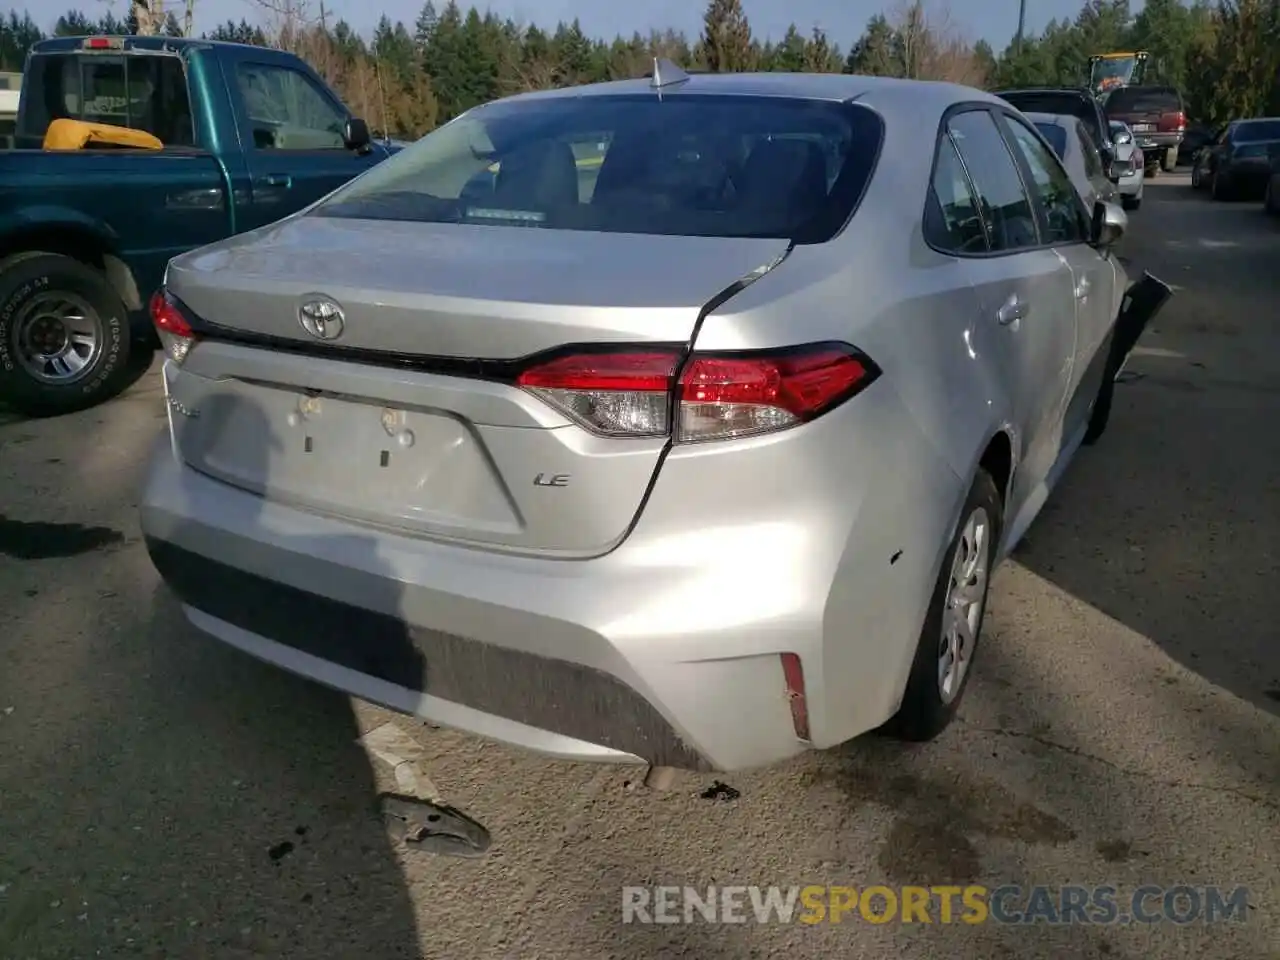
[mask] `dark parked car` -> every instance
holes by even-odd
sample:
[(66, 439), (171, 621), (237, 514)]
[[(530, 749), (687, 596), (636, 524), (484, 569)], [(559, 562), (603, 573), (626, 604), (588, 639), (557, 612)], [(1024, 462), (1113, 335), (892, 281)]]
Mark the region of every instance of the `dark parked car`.
[(1222, 128), (1203, 123), (1192, 123), (1187, 126), (1179, 152), (1179, 162), (1190, 164), (1194, 162), (1196, 156), (1202, 148), (1212, 143)]
[(1264, 208), (1267, 213), (1274, 216), (1280, 216), (1280, 143), (1269, 144), (1269, 168), (1267, 182), (1264, 194)]
[(1083, 88), (1025, 88), (996, 91), (995, 95), (1000, 97), (1024, 114), (1037, 113), (1073, 116), (1081, 120), (1099, 151), (1105, 167), (1110, 167), (1116, 157), (1108, 120), (1100, 104), (1088, 90)]
[(1192, 169), (1192, 186), (1197, 189), (1208, 188), (1215, 200), (1230, 200), (1245, 197), (1257, 198), (1265, 193), (1269, 179), (1271, 146), (1280, 142), (1280, 117), (1237, 120), (1226, 125), (1212, 144), (1201, 150)]
[(1169, 86), (1132, 86), (1115, 89), (1103, 100), (1103, 108), (1108, 119), (1122, 121), (1130, 127), (1145, 158), (1146, 168), (1157, 167), (1166, 171), (1174, 170), (1187, 125), (1184, 103), (1177, 89)]

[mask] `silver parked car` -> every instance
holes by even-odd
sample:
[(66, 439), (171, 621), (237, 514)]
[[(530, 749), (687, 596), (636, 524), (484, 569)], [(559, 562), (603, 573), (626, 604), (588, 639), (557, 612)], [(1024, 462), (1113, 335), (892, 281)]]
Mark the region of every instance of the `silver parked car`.
[(1127, 124), (1121, 121), (1110, 121), (1110, 127), (1116, 155), (1114, 167), (1119, 174), (1118, 186), (1123, 208), (1127, 211), (1139, 210), (1143, 199), (1145, 179), (1145, 161), (1143, 153), (1136, 144), (1134, 134)]
[(1126, 225), (1119, 207), (1087, 208), (1053, 152), (1019, 114), (998, 98), (966, 87), (845, 75), (684, 75), (663, 63), (652, 78), (516, 96), (471, 110), (296, 216), (173, 259), (152, 309), (164, 343), (169, 432), (155, 452), (140, 514), (151, 558), (197, 628), (275, 665), (404, 712), (552, 755), (702, 769), (760, 766), (885, 725), (908, 739), (934, 737), (956, 711), (979, 640), (991, 571), (1027, 528), (1078, 447), (1103, 432), (1121, 351), (1113, 334), (1127, 279), (1108, 249)]

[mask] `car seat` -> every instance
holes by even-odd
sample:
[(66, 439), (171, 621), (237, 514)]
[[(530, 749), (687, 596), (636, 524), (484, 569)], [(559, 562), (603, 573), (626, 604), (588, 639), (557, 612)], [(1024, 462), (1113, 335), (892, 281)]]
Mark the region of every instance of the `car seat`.
[(502, 157), (496, 180), (493, 201), (495, 205), (521, 210), (540, 210), (578, 204), (579, 200), (578, 172), (574, 155), (570, 146), (562, 141), (546, 140), (522, 147)]

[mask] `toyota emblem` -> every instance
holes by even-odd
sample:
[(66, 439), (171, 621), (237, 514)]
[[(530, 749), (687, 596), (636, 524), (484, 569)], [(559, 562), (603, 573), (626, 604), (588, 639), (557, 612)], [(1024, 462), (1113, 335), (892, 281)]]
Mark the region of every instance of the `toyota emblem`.
[(334, 301), (326, 297), (316, 297), (303, 302), (299, 309), (299, 320), (303, 329), (312, 336), (321, 340), (334, 340), (340, 337), (344, 331), (345, 321), (343, 309)]

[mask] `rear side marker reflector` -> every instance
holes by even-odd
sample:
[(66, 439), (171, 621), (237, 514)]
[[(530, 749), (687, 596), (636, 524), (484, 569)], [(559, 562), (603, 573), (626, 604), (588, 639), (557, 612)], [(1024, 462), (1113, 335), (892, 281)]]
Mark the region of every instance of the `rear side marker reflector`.
[(590, 431), (605, 436), (653, 437), (671, 434), (677, 443), (739, 438), (769, 433), (814, 419), (855, 395), (879, 375), (871, 360), (845, 343), (820, 343), (778, 351), (745, 351), (730, 353), (693, 353), (686, 361), (680, 348), (572, 352), (532, 366), (517, 376), (517, 383)]
[(794, 730), (798, 739), (807, 742), (811, 740), (803, 668), (798, 655), (794, 653), (784, 653), (780, 655), (785, 679), (786, 694), (790, 707)]

